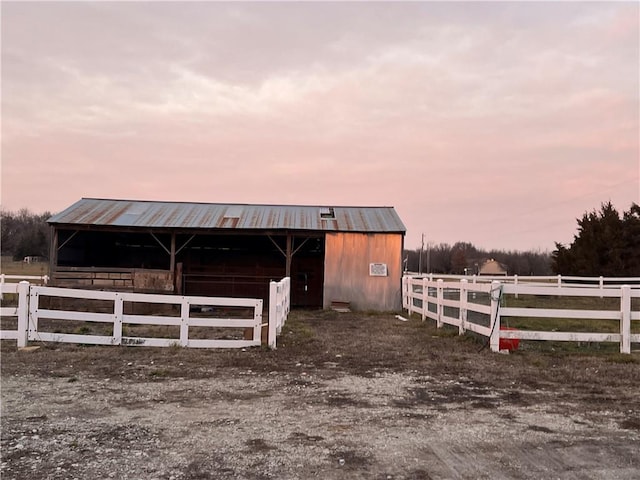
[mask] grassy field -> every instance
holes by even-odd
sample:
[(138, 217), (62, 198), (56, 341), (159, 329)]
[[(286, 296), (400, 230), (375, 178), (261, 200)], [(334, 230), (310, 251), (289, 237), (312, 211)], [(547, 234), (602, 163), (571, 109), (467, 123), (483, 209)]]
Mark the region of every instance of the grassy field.
[(15, 261), (9, 256), (2, 256), (0, 260), (0, 273), (7, 275), (48, 275), (49, 270), (49, 266), (48, 262), (27, 263), (20, 261)]

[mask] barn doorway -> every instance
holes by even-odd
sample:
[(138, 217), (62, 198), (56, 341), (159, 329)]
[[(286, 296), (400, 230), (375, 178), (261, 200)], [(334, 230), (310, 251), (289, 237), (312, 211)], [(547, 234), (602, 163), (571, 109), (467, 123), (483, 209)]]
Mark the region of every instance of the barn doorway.
[(176, 257), (181, 278), (176, 278), (176, 282), (181, 282), (181, 291), (186, 295), (250, 297), (268, 299), (270, 281), (277, 281), (286, 276), (288, 269), (291, 279), (291, 305), (295, 307), (322, 308), (324, 279), (324, 236), (260, 235), (219, 235), (198, 235), (191, 237), (177, 238), (177, 245), (186, 245)]

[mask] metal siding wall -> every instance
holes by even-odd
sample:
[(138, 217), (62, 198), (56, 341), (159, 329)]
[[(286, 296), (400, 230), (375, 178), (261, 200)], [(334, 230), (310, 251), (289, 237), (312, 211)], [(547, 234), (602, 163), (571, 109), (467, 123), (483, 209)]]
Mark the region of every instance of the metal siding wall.
[[(401, 276), (403, 235), (397, 234), (326, 233), (325, 258), (324, 308), (329, 308), (332, 301), (341, 301), (350, 302), (352, 308), (358, 310), (395, 311), (401, 309)], [(387, 263), (388, 277), (369, 276), (369, 263)]]

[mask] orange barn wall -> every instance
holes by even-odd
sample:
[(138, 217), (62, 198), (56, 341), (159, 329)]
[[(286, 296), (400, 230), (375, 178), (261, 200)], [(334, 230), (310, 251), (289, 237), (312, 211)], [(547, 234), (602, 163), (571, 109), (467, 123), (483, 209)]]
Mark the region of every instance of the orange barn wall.
[[(349, 302), (352, 308), (358, 310), (396, 311), (401, 309), (401, 289), (403, 234), (327, 233), (325, 247), (325, 269), (323, 306), (328, 309), (333, 301)], [(369, 276), (369, 263), (387, 263), (388, 277)]]

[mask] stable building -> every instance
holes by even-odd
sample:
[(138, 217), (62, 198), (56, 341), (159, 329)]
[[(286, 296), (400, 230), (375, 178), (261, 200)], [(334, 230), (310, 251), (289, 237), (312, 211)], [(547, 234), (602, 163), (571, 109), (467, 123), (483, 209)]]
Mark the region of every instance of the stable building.
[(50, 283), (57, 286), (193, 295), (268, 298), (269, 281), (291, 277), (291, 301), (293, 306), (323, 308), (340, 303), (359, 310), (395, 311), (401, 309), (401, 283), (402, 253), (406, 229), (393, 207), (300, 206), (169, 202), (83, 198), (47, 221), (51, 226)]

